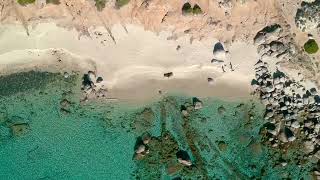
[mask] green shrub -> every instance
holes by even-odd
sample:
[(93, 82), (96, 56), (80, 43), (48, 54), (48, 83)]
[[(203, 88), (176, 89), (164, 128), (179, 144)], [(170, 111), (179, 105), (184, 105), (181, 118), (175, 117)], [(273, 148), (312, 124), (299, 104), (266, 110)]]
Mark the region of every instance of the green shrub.
[(202, 11), (199, 5), (195, 4), (193, 8), (193, 14), (202, 14)]
[(35, 0), (17, 0), (17, 1), (20, 5), (24, 5), (31, 4), (35, 2)]
[(319, 48), (315, 40), (313, 39), (309, 39), (304, 45), (304, 47), (305, 51), (309, 54), (313, 54), (317, 52)]
[(190, 4), (190, 2), (189, 4), (188, 2), (184, 4), (182, 8), (182, 13), (185, 14), (189, 14), (193, 12), (193, 10)]
[(98, 11), (101, 11), (105, 8), (106, 0), (95, 0), (95, 5)]
[(129, 3), (131, 1), (129, 0), (116, 0), (115, 6), (117, 7), (115, 8), (120, 8), (125, 5)]
[(48, 4), (51, 3), (57, 5), (61, 4), (60, 3), (60, 0), (46, 0), (47, 5)]
[(202, 14), (202, 11), (199, 5), (195, 4), (193, 8), (191, 7), (190, 2), (189, 4), (188, 2), (184, 4), (182, 8), (182, 14), (187, 15), (194, 14), (192, 15)]

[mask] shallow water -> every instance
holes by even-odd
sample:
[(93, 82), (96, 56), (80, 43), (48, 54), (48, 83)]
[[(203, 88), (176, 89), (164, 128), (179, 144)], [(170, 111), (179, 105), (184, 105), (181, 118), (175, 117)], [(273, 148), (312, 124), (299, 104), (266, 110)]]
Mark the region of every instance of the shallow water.
[[(278, 179), (290, 177), (294, 179), (309, 178), (308, 173), (312, 165), (307, 163), (300, 167), (293, 161), (285, 167), (279, 166), (279, 158), (289, 158), (300, 152), (293, 150), (290, 155), (283, 154), (262, 144), (259, 132), (264, 123), (263, 117), (264, 109), (259, 103), (253, 100), (226, 102), (215, 98), (201, 99), (204, 108), (197, 110), (191, 109), (193, 102), (193, 97), (177, 96), (168, 96), (156, 102), (136, 106), (120, 103), (101, 101), (80, 103), (81, 90), (80, 92), (81, 76), (75, 74), (66, 79), (60, 74), (29, 72), (0, 78), (0, 111), (0, 179), (149, 179), (173, 179), (179, 177), (187, 179)], [(152, 137), (148, 147), (150, 152), (140, 159), (135, 158), (134, 148), (138, 138), (148, 132)], [(178, 150), (187, 151), (191, 158), (193, 165), (189, 167), (185, 167), (178, 163), (176, 155)], [(183, 117), (180, 110), (182, 105), (190, 108), (189, 117)]]

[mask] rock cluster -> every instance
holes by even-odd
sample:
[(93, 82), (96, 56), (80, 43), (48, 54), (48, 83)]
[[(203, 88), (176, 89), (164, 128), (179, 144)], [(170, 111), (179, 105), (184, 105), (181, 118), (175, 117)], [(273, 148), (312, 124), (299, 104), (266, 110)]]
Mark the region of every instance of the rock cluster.
[(257, 50), (263, 60), (267, 57), (275, 57), (280, 59), (285, 58), (289, 59), (296, 51), (296, 47), (295, 47), (294, 43), (291, 42), (291, 38), (286, 34), (281, 26), (277, 24), (273, 24), (273, 25), (268, 26), (259, 31), (254, 38), (254, 44), (258, 46)]
[(233, 6), (232, 1), (230, 0), (219, 0), (218, 3), (219, 7), (223, 9), (224, 9), (226, 15), (229, 15), (231, 10)]
[(107, 90), (102, 83), (103, 82), (103, 78), (101, 77), (96, 77), (96, 73), (92, 71), (88, 71), (88, 73), (86, 74), (84, 74), (82, 81), (82, 89), (84, 92), (85, 97), (84, 99), (85, 101), (88, 100), (96, 98), (106, 98), (107, 94)]
[(268, 64), (260, 60), (255, 64), (256, 78), (251, 82), (256, 94), (258, 94), (262, 102), (266, 107), (265, 116), (264, 116), (267, 122), (264, 126), (265, 134), (270, 144), (274, 147), (298, 140), (304, 143), (306, 153), (315, 153), (314, 151), (320, 147), (319, 135), (320, 127), (320, 97), (316, 89), (317, 88), (306, 89), (301, 83), (289, 78), (282, 72), (278, 71), (273, 73), (268, 70)]
[(319, 28), (320, 22), (320, 0), (316, 0), (312, 2), (303, 2), (302, 1), (301, 6), (297, 11), (295, 19), (295, 24), (296, 22), (297, 27), (303, 31), (309, 31), (314, 29)]
[(148, 145), (151, 139), (151, 137), (149, 133), (147, 133), (143, 134), (140, 138), (139, 136), (138, 138), (135, 145), (134, 149), (135, 151), (134, 158), (138, 160), (142, 159), (146, 154), (149, 154), (149, 149)]
[(196, 97), (193, 97), (192, 100), (192, 104), (188, 103), (184, 103), (186, 104), (180, 106), (180, 110), (182, 115), (184, 116), (182, 117), (188, 117), (191, 112), (195, 110), (199, 110), (203, 108), (203, 102)]

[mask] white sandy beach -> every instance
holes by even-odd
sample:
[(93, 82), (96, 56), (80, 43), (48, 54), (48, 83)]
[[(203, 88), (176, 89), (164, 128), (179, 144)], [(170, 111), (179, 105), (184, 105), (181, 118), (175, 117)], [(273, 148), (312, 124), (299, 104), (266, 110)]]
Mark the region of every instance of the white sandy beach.
[[(112, 32), (116, 40), (116, 45), (103, 28), (90, 29), (90, 37), (86, 36), (79, 37), (79, 33), (75, 30), (69, 30), (59, 27), (52, 23), (45, 23), (36, 26), (30, 30), (30, 37), (26, 34), (25, 29), (20, 25), (5, 25), (0, 28), (0, 68), (2, 74), (9, 73), (15, 70), (24, 70), (35, 67), (45, 70), (54, 71), (65, 71), (80, 70), (84, 73), (89, 70), (95, 70), (97, 75), (104, 78), (104, 84), (109, 89), (109, 97), (126, 100), (144, 100), (159, 97), (159, 90), (164, 94), (177, 92), (188, 95), (203, 97), (216, 96), (226, 98), (235, 98), (248, 97), (250, 93), (250, 83), (254, 74), (253, 66), (258, 59), (255, 46), (239, 42), (234, 43), (229, 47), (225, 47), (229, 52), (228, 58), (224, 63), (226, 72), (222, 71), (221, 64), (214, 64), (210, 62), (213, 57), (213, 45), (218, 42), (215, 38), (190, 42), (188, 36), (174, 40), (167, 40), (171, 32), (163, 32), (158, 35), (135, 25), (127, 25), (128, 33), (119, 25), (113, 27)], [(163, 74), (168, 72), (173, 72), (173, 77), (165, 78)], [(207, 83), (209, 77), (214, 79), (214, 84)], [(233, 66), (234, 72), (228, 68), (230, 61)], [(182, 47), (176, 51), (178, 45)]]

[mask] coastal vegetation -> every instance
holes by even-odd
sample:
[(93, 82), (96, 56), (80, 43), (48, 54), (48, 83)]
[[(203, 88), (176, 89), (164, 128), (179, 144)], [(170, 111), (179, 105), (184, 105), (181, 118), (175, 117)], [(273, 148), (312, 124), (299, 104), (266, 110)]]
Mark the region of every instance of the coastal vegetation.
[(60, 0), (46, 0), (47, 5), (48, 4), (51, 3), (52, 4), (59, 5), (60, 4)]
[(17, 0), (17, 1), (20, 5), (24, 5), (31, 4), (35, 2), (35, 0)]
[(202, 11), (199, 5), (195, 4), (193, 8), (193, 14), (202, 14)]
[(118, 9), (124, 6), (130, 2), (130, 0), (116, 0), (115, 6), (117, 7), (115, 8), (119, 8)]
[(313, 39), (309, 39), (304, 45), (304, 47), (305, 51), (309, 54), (313, 54), (317, 52), (319, 48), (317, 42)]
[(24, 72), (13, 74), (6, 76), (0, 76), (0, 84), (3, 84), (0, 88), (0, 98), (2, 97), (9, 96), (16, 93), (28, 92), (46, 87), (46, 85), (54, 80), (54, 78), (60, 77), (59, 76), (59, 74), (54, 73), (42, 72), (34, 71), (30, 71), (28, 72)]
[(189, 4), (188, 2), (184, 4), (182, 8), (182, 13), (185, 14), (191, 14), (192, 12), (192, 8), (190, 4), (190, 2)]
[(95, 5), (98, 11), (101, 11), (105, 8), (106, 0), (95, 0)]
[(191, 15), (191, 14), (195, 15), (204, 13), (202, 11), (202, 10), (198, 4), (195, 4), (193, 8), (192, 8), (191, 4), (187, 2), (187, 3), (184, 4), (182, 8), (182, 14), (187, 15)]

